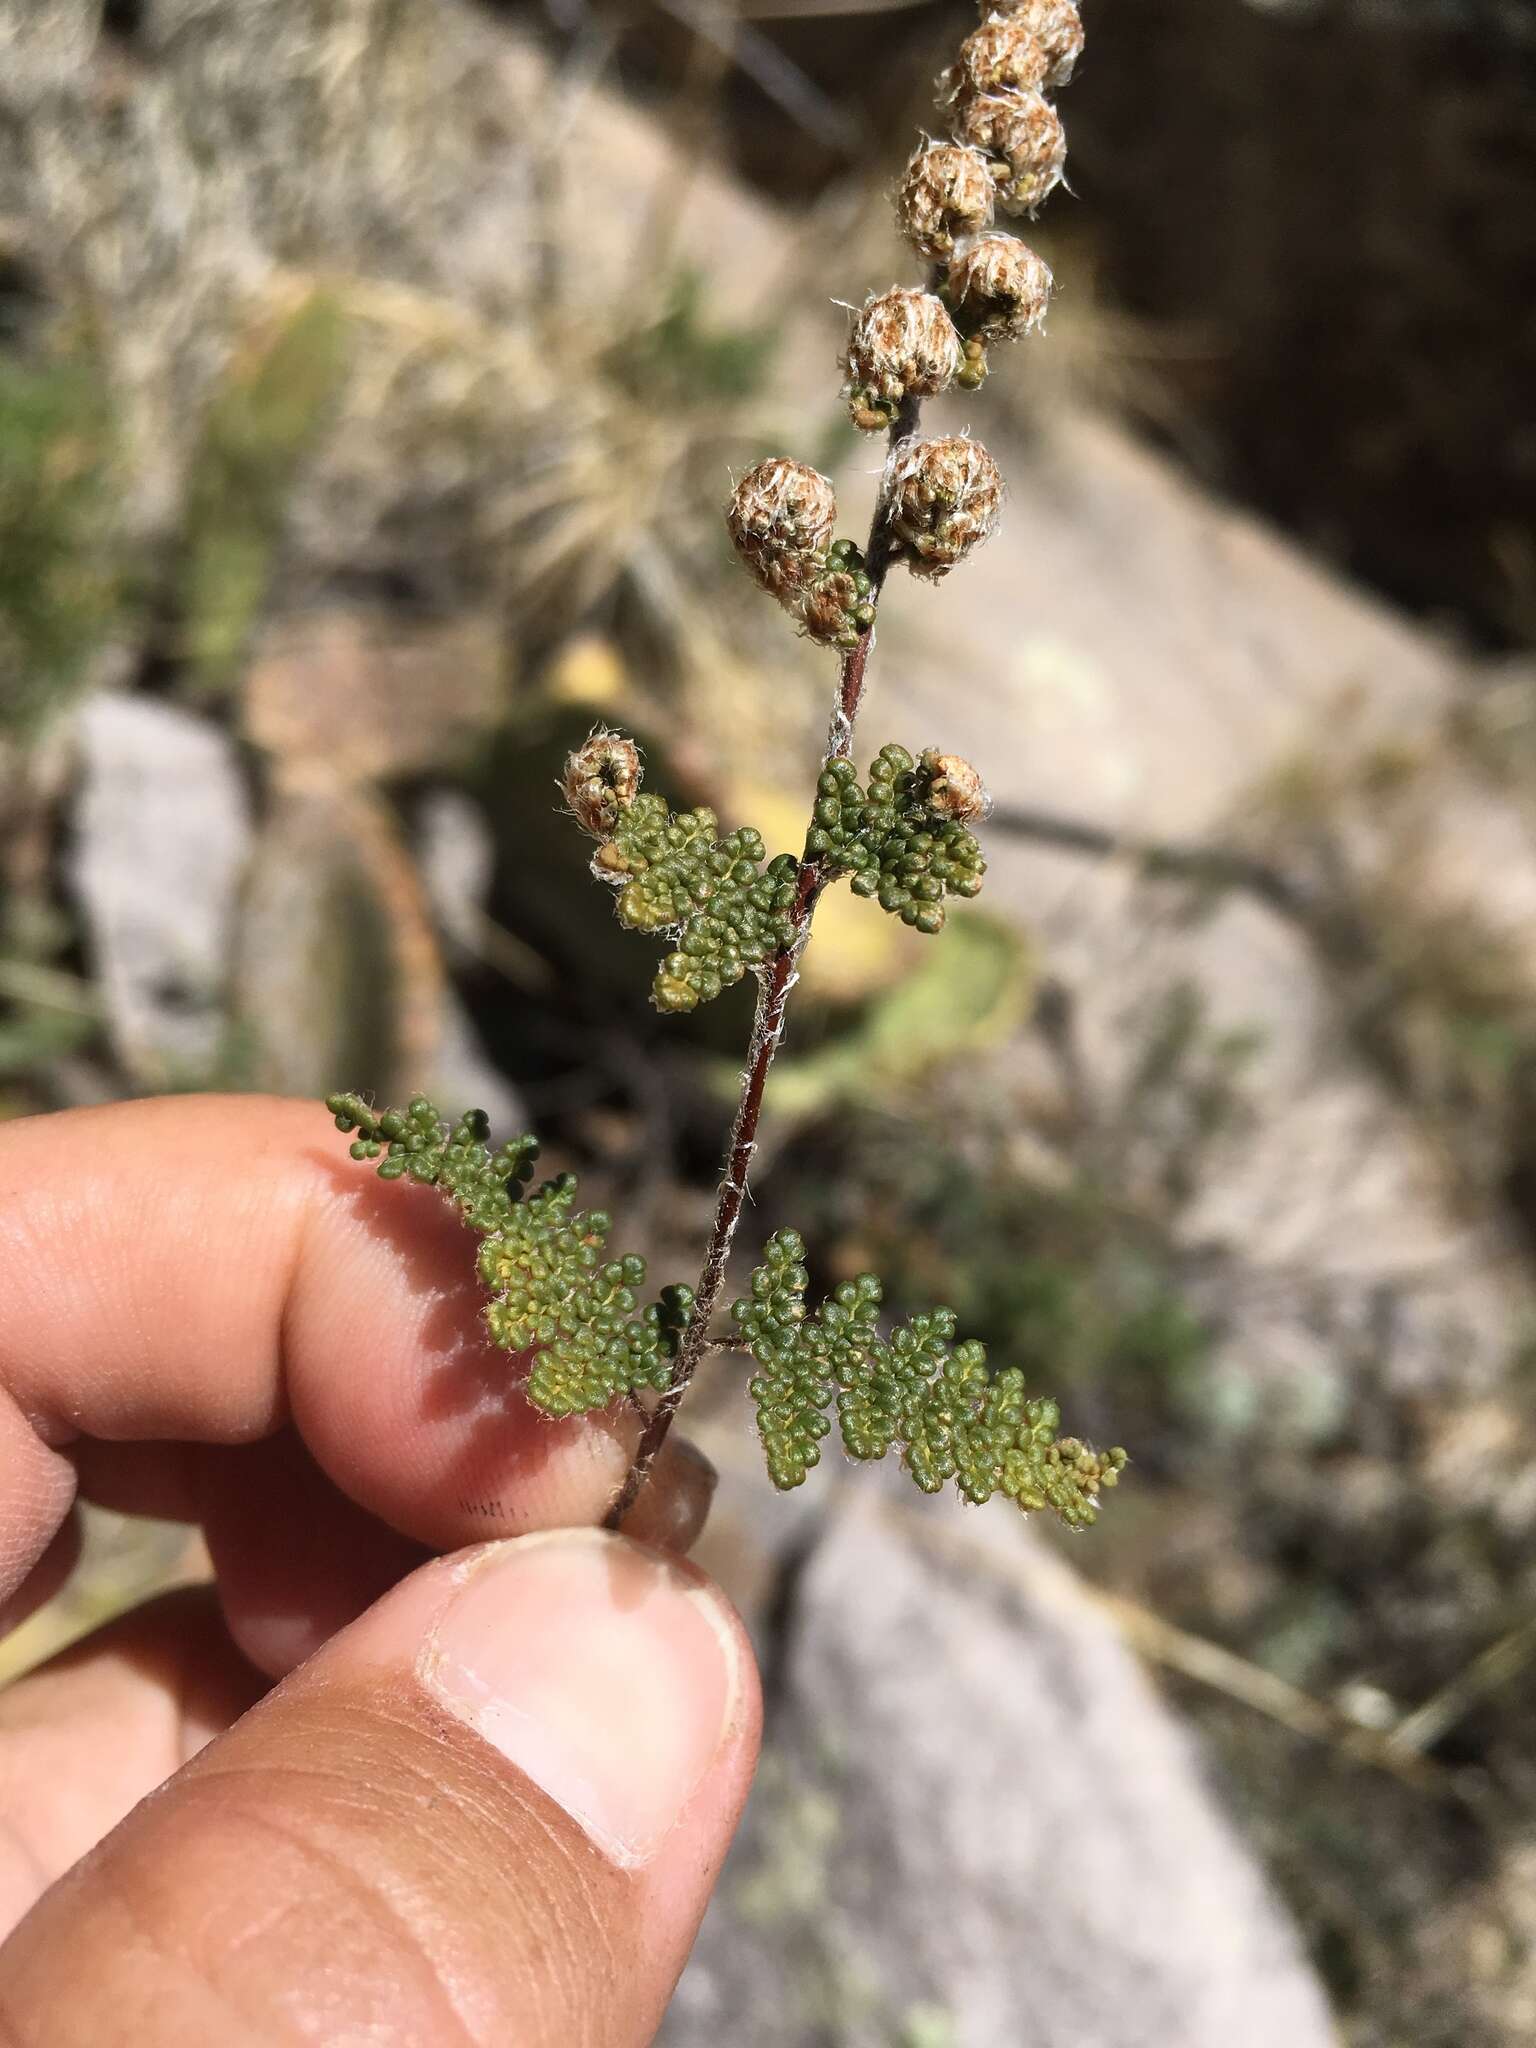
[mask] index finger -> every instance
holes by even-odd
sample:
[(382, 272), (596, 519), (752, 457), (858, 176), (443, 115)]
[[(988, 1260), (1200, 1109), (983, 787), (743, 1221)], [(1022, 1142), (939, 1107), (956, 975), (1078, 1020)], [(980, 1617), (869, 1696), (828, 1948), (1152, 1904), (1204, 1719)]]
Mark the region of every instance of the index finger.
[(481, 1321), (473, 1239), (434, 1190), (403, 1183), (388, 1188), (345, 1156), (319, 1104), (215, 1095), (154, 1100), (31, 1118), (0, 1126), (0, 1600), (24, 1576), (67, 1511), (75, 1485), (67, 1448), (75, 1440), (252, 1443), (292, 1420), (326, 1474), (354, 1500), (407, 1534), (437, 1547), (599, 1519), (624, 1479), (637, 1425), (623, 1412), (551, 1422), (530, 1408), (517, 1389), (517, 1362), (491, 1344)]

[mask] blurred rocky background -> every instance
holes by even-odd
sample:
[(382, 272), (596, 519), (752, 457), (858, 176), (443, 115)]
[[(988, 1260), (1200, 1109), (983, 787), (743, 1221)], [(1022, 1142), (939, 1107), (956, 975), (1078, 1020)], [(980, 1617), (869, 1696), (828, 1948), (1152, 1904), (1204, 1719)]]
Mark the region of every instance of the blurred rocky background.
[[(751, 1230), (803, 1228), (826, 1280), (876, 1265), (906, 1308), (937, 1299), (1136, 1462), (1100, 1528), (1069, 1544), (991, 1513), (946, 1512), (831, 1468), (789, 1502), (769, 1497), (729, 1368), (696, 1397), (697, 1432), (725, 1474), (706, 1550), (756, 1628), (769, 1687), (770, 1756), (665, 2041), (821, 2048), (1505, 2047), (1536, 2033), (1536, 417), (1536, 16), (1518, 0), (1096, 0), (1068, 113), (1076, 194), (1041, 235), (1063, 286), (1049, 330), (950, 419), (985, 432), (1013, 486), (1004, 535), (941, 591), (892, 586), (866, 737), (967, 752), (996, 792), (987, 894), (934, 945), (844, 899), (826, 905), (776, 1079)], [(884, 198), (965, 10), (856, 0), (666, 0), (0, 0), (0, 1115), (175, 1088), (430, 1089), (539, 1130), (673, 1275), (692, 1270), (747, 1022), (746, 991), (683, 1023), (648, 1009), (649, 948), (614, 928), (553, 788), (562, 753), (599, 718), (637, 731), (659, 784), (797, 847), (830, 672), (730, 570), (717, 512), (733, 469), (788, 451), (832, 469), (855, 530), (873, 482), (836, 399), (842, 300), (905, 274)], [(9, 1669), (198, 1559), (186, 1533), (98, 1519), (73, 1588), (0, 1650)]]

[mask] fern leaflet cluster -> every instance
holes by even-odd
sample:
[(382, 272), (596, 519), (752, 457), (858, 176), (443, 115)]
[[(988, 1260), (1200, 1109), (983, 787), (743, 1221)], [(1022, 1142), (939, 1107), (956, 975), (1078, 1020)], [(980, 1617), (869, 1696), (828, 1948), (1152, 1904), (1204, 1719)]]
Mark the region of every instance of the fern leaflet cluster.
[(1127, 1459), (1122, 1449), (1099, 1453), (1075, 1438), (1058, 1436), (1060, 1413), (1055, 1401), (1026, 1397), (1024, 1377), (1016, 1368), (990, 1373), (984, 1346), (974, 1341), (956, 1344), (956, 1317), (944, 1307), (916, 1316), (884, 1340), (877, 1329), (883, 1286), (870, 1274), (844, 1284), (810, 1312), (803, 1240), (792, 1230), (771, 1237), (747, 1297), (734, 1304), (733, 1315), (759, 1369), (750, 1384), (771, 1479), (784, 1491), (799, 1485), (818, 1461), (834, 1405), (846, 1453), (857, 1460), (878, 1460), (894, 1449), (921, 1490), (934, 1494), (952, 1479), (965, 1498), (979, 1505), (1001, 1492), (1025, 1512), (1049, 1508), (1071, 1527), (1087, 1526), (1096, 1519), (1099, 1493), (1115, 1485)]
[(806, 852), (832, 874), (851, 874), (851, 889), (925, 934), (936, 934), (945, 924), (944, 896), (972, 899), (980, 892), (986, 864), (965, 819), (979, 815), (980, 801), (947, 768), (964, 766), (930, 748), (917, 761), (901, 746), (886, 745), (871, 765), (867, 787), (860, 784), (854, 766), (845, 759), (828, 760), (821, 773)]
[(525, 1194), (539, 1149), (536, 1139), (524, 1136), (492, 1151), (484, 1112), (470, 1111), (451, 1127), (424, 1096), (413, 1099), (405, 1111), (376, 1112), (358, 1095), (336, 1094), (326, 1100), (340, 1130), (357, 1132), (352, 1156), (377, 1162), (379, 1176), (437, 1186), (482, 1237), (478, 1270), (491, 1295), (484, 1316), (495, 1343), (510, 1352), (534, 1352), (526, 1392), (535, 1406), (555, 1417), (596, 1409), (643, 1389), (663, 1391), (669, 1386), (679, 1341), (691, 1318), (694, 1294), (684, 1285), (665, 1288), (655, 1303), (639, 1308), (647, 1262), (635, 1255), (604, 1259), (612, 1219), (602, 1211), (575, 1211), (576, 1178), (566, 1173)]
[(719, 839), (715, 814), (706, 808), (675, 814), (660, 795), (644, 793), (617, 812), (611, 835), (595, 854), (594, 871), (618, 886), (617, 915), (625, 927), (646, 933), (675, 933), (675, 949), (662, 961), (653, 985), (653, 1001), (662, 1012), (687, 1013), (738, 983), (749, 969), (759, 967), (792, 938), (790, 915), (795, 901), (797, 862), (783, 855), (763, 867), (766, 849), (759, 833), (747, 826)]
[[(599, 730), (568, 760), (563, 786), (572, 815), (599, 840), (592, 871), (616, 888), (618, 921), (630, 930), (670, 936), (674, 945), (654, 977), (651, 1000), (665, 1013), (686, 1013), (710, 1001), (793, 944), (801, 865), (790, 855), (767, 860), (763, 836), (748, 825), (719, 837), (717, 815), (707, 808), (676, 812), (661, 795), (640, 792), (640, 752), (625, 735)], [(830, 758), (823, 766), (804, 858), (817, 863), (822, 883), (848, 875), (854, 891), (923, 933), (937, 933), (945, 925), (945, 896), (972, 898), (980, 891), (986, 864), (968, 824), (985, 813), (985, 796), (975, 770), (959, 758), (928, 749), (917, 760), (902, 747), (888, 744), (871, 765), (867, 786), (849, 761)]]

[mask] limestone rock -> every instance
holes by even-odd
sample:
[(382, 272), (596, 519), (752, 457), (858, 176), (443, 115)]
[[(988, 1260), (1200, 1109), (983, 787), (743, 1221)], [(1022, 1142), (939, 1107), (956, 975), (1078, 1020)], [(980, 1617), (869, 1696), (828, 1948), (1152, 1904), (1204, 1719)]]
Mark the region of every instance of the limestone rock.
[(215, 726), (190, 714), (152, 701), (107, 692), (87, 702), (76, 726), (81, 775), (71, 867), (71, 886), (83, 914), (96, 978), (105, 1000), (110, 1034), (127, 1071), (146, 1089), (204, 1082), (219, 1062), (229, 1024), (226, 996), (237, 901), (253, 842), (249, 803), (233, 745)]
[(852, 2048), (931, 2042), (949, 2048), (1231, 2048), (1325, 2048), (1334, 2038), (1323, 1998), (1289, 1923), (1216, 1807), (1191, 1743), (1070, 1570), (1005, 1513), (897, 1505), (889, 1489), (860, 1477), (799, 1577), (772, 1679), (769, 1752), (746, 1826), (660, 2039), (667, 2048), (777, 2048), (786, 2041)]

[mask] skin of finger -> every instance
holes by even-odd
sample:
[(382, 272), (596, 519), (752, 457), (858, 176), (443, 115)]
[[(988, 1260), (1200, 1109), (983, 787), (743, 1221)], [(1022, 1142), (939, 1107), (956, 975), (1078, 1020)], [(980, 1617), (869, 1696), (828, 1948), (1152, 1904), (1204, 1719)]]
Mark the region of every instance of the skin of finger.
[(106, 1443), (83, 1436), (68, 1446), (66, 1454), (75, 1471), (79, 1499), (116, 1513), (186, 1523), (196, 1523), (202, 1510), (203, 1492), (198, 1463), (206, 1451), (206, 1446), (178, 1442)]
[(67, 1581), (79, 1560), (81, 1545), (81, 1530), (79, 1514), (69, 1512), (38, 1560), (27, 1573), (9, 1599), (0, 1604), (0, 1641), (56, 1595)]
[(425, 1550), (346, 1498), (326, 1477), (291, 1426), (258, 1444), (234, 1449), (204, 1446), (198, 1454), (199, 1513), (229, 1634), (243, 1655), (270, 1679), (282, 1678), (427, 1559)]
[[(0, 1613), (6, 1613), (5, 1628), (14, 1627), (26, 1611), (28, 1582), (46, 1557), (68, 1519), (74, 1497), (75, 1476), (68, 1460), (49, 1447), (20, 1406), (7, 1393), (0, 1377)], [(0, 1323), (9, 1309), (8, 1291), (0, 1277)]]
[(520, 2048), (640, 2048), (654, 2038), (736, 1821), (756, 1756), (761, 1711), (755, 1683), (743, 1689), (713, 1768), (652, 1860), (636, 1870), (612, 1863), (574, 1820), (487, 1743), (433, 1701), (411, 1671), (353, 1646), (387, 1609), (396, 1639), (427, 1640), (457, 1565), (445, 1559), (421, 1571), (194, 1760), (163, 1793), (141, 1805), (95, 1853), (46, 1894), (0, 1952), (0, 2025), (33, 2048), (154, 2041), (156, 2048), (204, 2048), (208, 2041), (267, 2044), (361, 2039), (413, 2048), (518, 2042)]
[(232, 1646), (210, 1588), (180, 1588), (123, 1616), (0, 1692), (0, 1939), (10, 1930), (44, 1890), (100, 1841), (143, 1798), (258, 1699), (265, 1684)]
[[(116, 1511), (200, 1523), (205, 1531), (232, 1635), (250, 1661), (271, 1678), (280, 1678), (423, 1559), (424, 1548), (359, 1507), (328, 1482), (291, 1425), (259, 1443), (237, 1448), (181, 1444), (105, 1445), (84, 1438), (70, 1450), (83, 1498)], [(635, 1540), (684, 1555), (703, 1529), (718, 1478), (698, 1448), (674, 1431), (625, 1524)]]
[(291, 1416), (324, 1469), (345, 1493), (403, 1533), (434, 1548), (600, 1519), (623, 1479), (640, 1423), (631, 1411), (553, 1422), (531, 1410), (517, 1389), (517, 1362), (490, 1345), (482, 1327), (472, 1239), (433, 1190), (381, 1183), (347, 1154), (320, 1106), (244, 1097), (184, 1097), (18, 1120), (0, 1130), (0, 1382), (11, 1399), (0, 1420), (0, 1452), (10, 1451), (0, 1502), (0, 1598), (39, 1555), (67, 1508), (74, 1471), (57, 1450), (83, 1434), (110, 1441), (179, 1440), (241, 1444), (267, 1436)]
[[(104, 1444), (84, 1437), (69, 1447), (68, 1457), (75, 1469), (80, 1499), (119, 1513), (192, 1523), (203, 1518), (208, 1483), (202, 1467), (207, 1458), (222, 1460), (228, 1455), (223, 1448), (188, 1444)], [(718, 1472), (695, 1443), (675, 1428), (664, 1444), (645, 1486), (626, 1518), (625, 1528), (636, 1540), (685, 1554), (702, 1531), (718, 1482)]]
[[(331, 1484), (291, 1427), (260, 1443), (234, 1450), (209, 1447), (198, 1450), (199, 1510), (230, 1634), (242, 1653), (269, 1678), (281, 1679), (426, 1559), (424, 1548), (358, 1507)], [(634, 1539), (683, 1555), (702, 1529), (715, 1483), (713, 1469), (695, 1449), (680, 1440), (653, 1474), (626, 1527)]]

